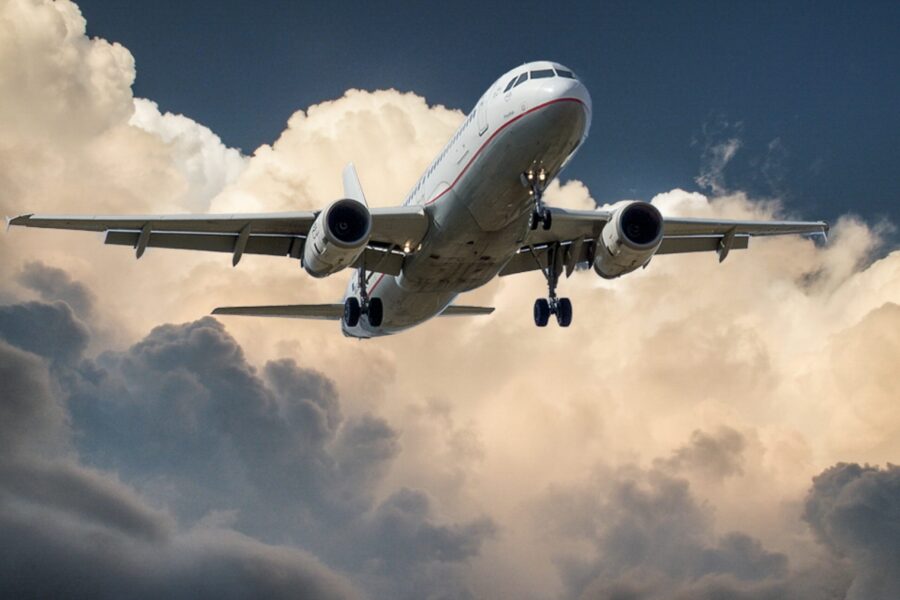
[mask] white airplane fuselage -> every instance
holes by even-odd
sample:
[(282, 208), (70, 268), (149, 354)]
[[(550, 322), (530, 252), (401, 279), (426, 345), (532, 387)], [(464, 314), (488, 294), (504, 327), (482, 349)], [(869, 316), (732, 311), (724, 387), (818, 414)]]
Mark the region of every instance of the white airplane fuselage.
[[(344, 335), (362, 338), (393, 334), (415, 326), (441, 313), (460, 293), (480, 287), (494, 278), (517, 252), (527, 234), (534, 204), (530, 191), (521, 181), (521, 173), (536, 167), (544, 169), (548, 182), (555, 178), (587, 136), (591, 121), (591, 98), (581, 81), (554, 74), (572, 72), (556, 63), (542, 61), (525, 64), (503, 75), (489, 87), (461, 126), (405, 198), (404, 205), (422, 205), (431, 223), (422, 244), (406, 257), (400, 276), (366, 273), (368, 292), (371, 298), (380, 298), (385, 309), (381, 325), (373, 328), (364, 317), (354, 328), (341, 321)], [(543, 72), (543, 78), (529, 78), (505, 92), (514, 77), (527, 72)], [(347, 287), (345, 297), (360, 297), (356, 275)], [(553, 68), (554, 76), (546, 75)]]

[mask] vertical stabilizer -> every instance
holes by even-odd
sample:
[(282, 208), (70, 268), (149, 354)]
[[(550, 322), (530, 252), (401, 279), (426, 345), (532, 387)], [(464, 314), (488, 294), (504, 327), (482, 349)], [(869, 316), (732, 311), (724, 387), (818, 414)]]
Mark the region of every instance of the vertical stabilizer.
[(343, 180), (343, 188), (345, 197), (355, 200), (366, 206), (367, 204), (355, 167), (352, 163), (348, 163), (345, 167), (342, 174)]

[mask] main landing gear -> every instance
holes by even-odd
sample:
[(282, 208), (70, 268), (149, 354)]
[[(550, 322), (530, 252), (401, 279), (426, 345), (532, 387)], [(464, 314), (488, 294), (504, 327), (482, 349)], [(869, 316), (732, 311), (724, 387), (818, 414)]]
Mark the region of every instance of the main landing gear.
[(348, 297), (345, 301), (343, 319), (348, 327), (353, 327), (357, 326), (362, 315), (366, 315), (369, 323), (372, 327), (378, 327), (382, 324), (383, 318), (383, 304), (381, 298), (369, 298), (366, 283), (365, 267), (362, 266), (357, 269), (358, 273), (358, 286), (360, 299), (353, 296)]
[(556, 289), (563, 265), (561, 247), (557, 244), (548, 248), (547, 268), (540, 268), (547, 281), (548, 287), (548, 298), (538, 298), (534, 304), (534, 322), (539, 327), (545, 327), (548, 323), (551, 315), (555, 315), (559, 327), (568, 327), (572, 321), (573, 311), (572, 304), (569, 298), (557, 298)]
[(549, 230), (552, 224), (552, 216), (550, 212), (544, 205), (542, 197), (547, 180), (547, 176), (545, 171), (542, 167), (538, 169), (532, 168), (521, 174), (521, 180), (523, 185), (529, 188), (529, 192), (534, 202), (534, 207), (530, 222), (530, 229), (535, 231), (540, 223), (544, 230)]

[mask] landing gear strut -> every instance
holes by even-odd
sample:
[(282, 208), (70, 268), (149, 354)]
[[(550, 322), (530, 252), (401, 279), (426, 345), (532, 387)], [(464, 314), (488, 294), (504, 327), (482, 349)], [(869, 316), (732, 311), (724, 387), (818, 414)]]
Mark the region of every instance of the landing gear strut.
[(550, 212), (544, 205), (542, 197), (547, 181), (547, 176), (545, 171), (542, 167), (538, 169), (532, 168), (521, 174), (521, 180), (524, 186), (528, 187), (531, 196), (534, 202), (534, 207), (530, 222), (530, 229), (535, 231), (540, 223), (544, 230), (549, 230), (552, 223), (552, 216)]
[(381, 298), (370, 298), (368, 294), (365, 268), (362, 264), (357, 270), (359, 295), (359, 299), (352, 296), (346, 299), (344, 305), (344, 312), (343, 319), (348, 327), (353, 327), (357, 326), (362, 315), (366, 315), (369, 323), (373, 327), (379, 327), (383, 320), (383, 304)]
[(572, 321), (573, 311), (572, 304), (569, 298), (558, 298), (556, 292), (559, 276), (562, 271), (562, 257), (561, 246), (557, 244), (547, 248), (548, 255), (547, 268), (541, 268), (548, 285), (548, 298), (538, 298), (534, 304), (534, 322), (539, 327), (545, 327), (548, 323), (551, 315), (555, 315), (559, 327), (568, 327)]

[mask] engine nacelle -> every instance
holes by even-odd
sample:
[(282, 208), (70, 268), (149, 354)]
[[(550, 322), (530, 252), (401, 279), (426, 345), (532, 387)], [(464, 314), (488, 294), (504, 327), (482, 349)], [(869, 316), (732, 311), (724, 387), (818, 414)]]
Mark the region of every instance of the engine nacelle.
[(603, 228), (597, 245), (594, 268), (597, 274), (607, 279), (612, 279), (630, 272), (647, 263), (659, 248), (663, 238), (663, 218), (654, 206), (646, 202), (634, 201), (621, 204), (614, 209), (610, 220)]
[(342, 199), (333, 203), (319, 214), (308, 233), (303, 253), (302, 267), (311, 275), (318, 278), (325, 277), (352, 265), (364, 251), (371, 233), (372, 220), (370, 212), (364, 204), (352, 199)]

